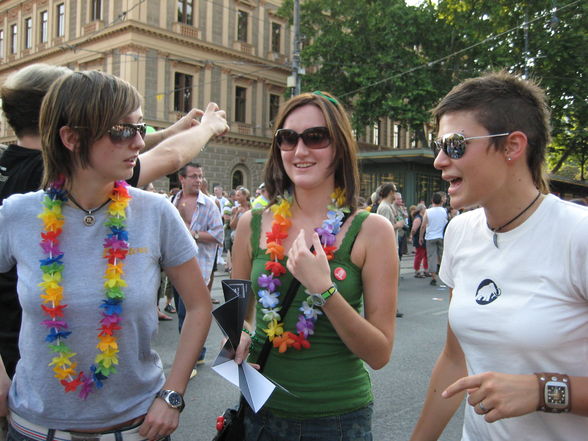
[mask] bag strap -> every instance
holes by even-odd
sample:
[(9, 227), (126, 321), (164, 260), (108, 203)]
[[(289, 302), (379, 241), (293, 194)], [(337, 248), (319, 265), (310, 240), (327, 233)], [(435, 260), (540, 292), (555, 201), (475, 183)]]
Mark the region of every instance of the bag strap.
[[(294, 297), (299, 288), (301, 283), (297, 278), (293, 278), (283, 303), (282, 304), (281, 315), (282, 319), (284, 319), (290, 307)], [(260, 367), (258, 372), (263, 372), (264, 367), (270, 351), (273, 344), (267, 337), (266, 340), (258, 358), (257, 363)], [(351, 214), (350, 212), (346, 212), (344, 216), (342, 222), (342, 226), (347, 220)], [(314, 245), (310, 249), (311, 252), (314, 252)]]
[[(294, 297), (299, 288), (301, 284), (298, 279), (294, 278), (290, 285), (287, 293), (282, 304), (282, 319), (284, 319), (290, 307)], [(257, 363), (260, 367), (258, 372), (263, 372), (264, 367), (270, 351), (273, 345), (268, 336), (263, 346), (258, 358)]]

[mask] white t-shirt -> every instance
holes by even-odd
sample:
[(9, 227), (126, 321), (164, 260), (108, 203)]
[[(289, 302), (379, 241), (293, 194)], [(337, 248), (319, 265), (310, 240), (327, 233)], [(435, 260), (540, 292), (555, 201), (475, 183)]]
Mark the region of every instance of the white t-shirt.
[(444, 235), (444, 229), (448, 221), (447, 213), (444, 207), (439, 206), (429, 208), (426, 212), (427, 214), (427, 223), (425, 233), (425, 240), (441, 239)]
[[(454, 291), (449, 311), (449, 322), (465, 354), (469, 375), (490, 371), (518, 374), (530, 374), (536, 372), (555, 372), (588, 377), (588, 209), (548, 195), (530, 218), (514, 230), (498, 234), (498, 249), (494, 245), (491, 231), (487, 226), (483, 208), (453, 218), (447, 229), (440, 277)], [(535, 412), (519, 417), (500, 420), (491, 424), (475, 413), (472, 406), (466, 405), (463, 441), (496, 441), (501, 440), (564, 441), (585, 440), (588, 436), (588, 418), (571, 414), (553, 414)]]

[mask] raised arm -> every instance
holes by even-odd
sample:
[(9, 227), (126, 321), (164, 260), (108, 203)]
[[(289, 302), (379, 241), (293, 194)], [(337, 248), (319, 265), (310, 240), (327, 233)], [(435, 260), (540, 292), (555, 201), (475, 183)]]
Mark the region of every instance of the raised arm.
[[(220, 136), (226, 133), (229, 129), (227, 124), (225, 111), (220, 109), (215, 103), (209, 103), (204, 113), (198, 109), (194, 109), (173, 125), (162, 131), (146, 136), (146, 145), (158, 144), (150, 150), (140, 155), (141, 166), (138, 183), (139, 188), (163, 176), (175, 172), (199, 154), (213, 136)], [(195, 118), (202, 114), (200, 124)]]
[[(393, 345), (398, 281), (398, 268), (397, 245), (392, 225), (382, 216), (369, 216), (364, 222), (352, 251), (352, 261), (357, 262), (362, 269), (362, 277), (365, 315), (361, 315), (336, 291), (322, 308), (341, 339), (354, 354), (365, 361), (374, 369), (379, 369), (386, 365), (390, 358)], [(306, 244), (302, 230), (289, 250), (287, 268), (311, 293), (322, 293), (332, 285), (328, 263), (317, 234), (313, 233), (313, 246), (317, 251), (315, 256), (309, 249), (311, 244)]]

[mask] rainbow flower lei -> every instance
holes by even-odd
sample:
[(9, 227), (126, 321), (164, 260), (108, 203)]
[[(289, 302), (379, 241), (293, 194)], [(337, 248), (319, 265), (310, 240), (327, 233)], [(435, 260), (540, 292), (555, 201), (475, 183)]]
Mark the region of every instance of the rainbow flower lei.
[[(298, 317), (296, 328), (296, 333), (285, 331), (280, 314), (281, 307), (279, 299), (280, 293), (278, 289), (281, 285), (280, 276), (286, 273), (286, 269), (280, 261), (284, 259), (284, 248), (282, 244), (288, 236), (290, 225), (292, 198), (288, 194), (283, 197), (278, 197), (278, 203), (270, 207), (273, 213), (273, 221), (271, 227), (271, 231), (266, 233), (266, 254), (270, 254), (270, 260), (264, 265), (269, 274), (261, 274), (258, 278), (259, 288), (258, 293), (259, 301), (262, 305), (263, 320), (267, 323), (267, 327), (263, 330), (281, 354), (291, 347), (298, 350), (310, 348), (309, 336), (313, 335), (316, 321), (322, 313), (314, 304), (309, 296), (299, 309), (302, 313)], [(328, 208), (327, 218), (323, 222), (321, 226), (315, 229), (329, 261), (334, 258), (336, 236), (342, 225), (345, 212), (349, 212), (349, 207), (344, 207), (345, 199), (345, 192), (337, 187), (331, 196), (332, 201)]]
[(40, 246), (48, 257), (40, 261), (44, 281), (38, 285), (43, 289), (41, 309), (48, 318), (41, 323), (50, 331), (46, 339), (51, 352), (56, 354), (49, 364), (66, 392), (75, 391), (81, 386), (79, 396), (85, 400), (90, 393), (101, 387), (111, 374), (116, 372), (118, 361), (118, 348), (116, 332), (122, 328), (120, 324), (124, 294), (121, 288), (127, 286), (123, 278), (123, 262), (129, 250), (128, 233), (125, 228), (126, 210), (131, 198), (127, 190), (127, 182), (117, 181), (110, 196), (111, 201), (107, 209), (109, 217), (105, 224), (110, 230), (104, 242), (104, 258), (108, 261), (104, 278), (105, 298), (98, 308), (102, 308), (97, 348), (101, 351), (96, 356), (88, 374), (76, 371), (77, 363), (71, 359), (76, 355), (68, 346), (65, 341), (71, 332), (63, 315), (68, 305), (63, 302), (62, 274), (64, 266), (63, 259), (64, 255), (59, 246), (59, 240), (64, 223), (62, 212), (62, 205), (67, 199), (67, 194), (63, 188), (65, 179), (60, 179), (52, 184), (46, 192), (43, 201), (43, 210), (38, 217), (43, 221), (44, 230), (41, 234)]

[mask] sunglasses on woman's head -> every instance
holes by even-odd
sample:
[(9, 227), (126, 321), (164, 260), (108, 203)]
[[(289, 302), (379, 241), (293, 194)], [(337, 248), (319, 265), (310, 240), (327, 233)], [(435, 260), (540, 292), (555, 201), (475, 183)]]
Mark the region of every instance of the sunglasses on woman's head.
[(460, 159), (465, 154), (467, 141), (477, 139), (491, 138), (504, 136), (508, 136), (511, 132), (505, 133), (470, 137), (466, 137), (459, 133), (451, 133), (444, 135), (440, 138), (431, 142), (431, 148), (433, 151), (435, 158), (442, 149), (446, 155), (452, 159)]
[(119, 142), (128, 141), (134, 138), (138, 132), (143, 140), (146, 134), (147, 127), (145, 123), (139, 123), (135, 124), (131, 123), (119, 123), (112, 126), (108, 131), (109, 136), (113, 142)]
[(275, 134), (275, 139), (278, 146), (282, 151), (290, 151), (294, 149), (298, 143), (299, 138), (301, 138), (308, 149), (322, 149), (327, 147), (330, 143), (330, 135), (327, 127), (313, 127), (305, 130), (301, 133), (298, 133), (291, 129), (278, 129)]

